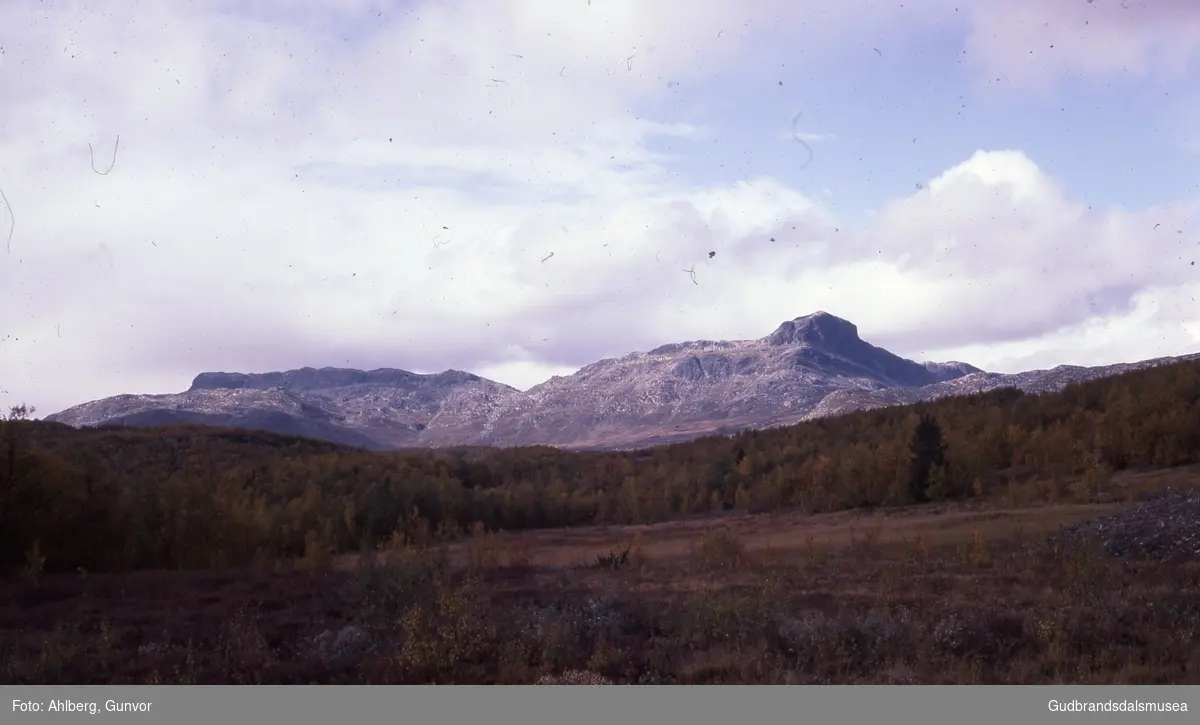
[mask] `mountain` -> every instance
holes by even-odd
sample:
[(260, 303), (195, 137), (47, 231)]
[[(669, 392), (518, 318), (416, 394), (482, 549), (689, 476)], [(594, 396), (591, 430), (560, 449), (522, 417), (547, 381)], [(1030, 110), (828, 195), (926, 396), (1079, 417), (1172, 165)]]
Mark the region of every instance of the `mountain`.
[(86, 403), (46, 418), (75, 426), (189, 423), (250, 428), (312, 437), (378, 450), (410, 447), (551, 445), (569, 448), (629, 448), (691, 439), (708, 434), (781, 425), (859, 410), (1012, 387), (1029, 392), (1050, 392), (1072, 383), (1196, 356), (1090, 368), (1067, 366), (1010, 375), (986, 372), (962, 362), (916, 363), (861, 340), (855, 324), (822, 311), (784, 322), (770, 335), (753, 341), (687, 341), (593, 363), (568, 376), (557, 376), (524, 392), (460, 370), (423, 375), (398, 369), (358, 370), (328, 368), (254, 374), (209, 372), (198, 375), (187, 392), (164, 395), (123, 395)]
[(570, 376), (553, 378), (510, 400), (505, 410), (488, 428), (489, 443), (496, 445), (539, 443), (575, 447), (626, 447), (683, 440), (710, 433), (777, 425), (800, 420), (827, 395), (838, 390), (875, 390), (893, 387), (920, 387), (979, 370), (963, 363), (920, 365), (862, 341), (853, 323), (823, 312), (785, 322), (765, 338), (747, 341), (698, 341), (677, 343), (590, 364)]
[(520, 393), (517, 389), (458, 370), (428, 375), (393, 369), (366, 371), (330, 368), (297, 370), (259, 374), (213, 372), (199, 374), (185, 393), (160, 395), (122, 395), (82, 404), (46, 418), (78, 427), (108, 424), (140, 426), (185, 423), (260, 429), (278, 433), (302, 435), (376, 450), (429, 445), (425, 439), (433, 436), (450, 441), (478, 437), (481, 422), (497, 416), (501, 402)]

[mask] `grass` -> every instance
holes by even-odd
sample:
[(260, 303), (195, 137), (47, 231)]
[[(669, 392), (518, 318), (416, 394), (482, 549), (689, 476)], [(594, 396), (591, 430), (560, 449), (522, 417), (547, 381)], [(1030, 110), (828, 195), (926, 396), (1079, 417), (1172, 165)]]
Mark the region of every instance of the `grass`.
[(1200, 476), (1190, 470), (1125, 477), (1114, 484), (1113, 502), (1030, 505), (1000, 495), (979, 503), (825, 515), (733, 516), (639, 527), (605, 527), (510, 534), (477, 531), (465, 542), (371, 552), (333, 559), (317, 550), (298, 566), (218, 573), (165, 572), (27, 576), (0, 585), (0, 681), (19, 684), (233, 683), (1016, 683), (1167, 684), (1200, 680), (1200, 565), (1113, 559), (1094, 543), (1052, 544), (1047, 535), (1070, 523), (1102, 515), (1167, 484), (1194, 488)]

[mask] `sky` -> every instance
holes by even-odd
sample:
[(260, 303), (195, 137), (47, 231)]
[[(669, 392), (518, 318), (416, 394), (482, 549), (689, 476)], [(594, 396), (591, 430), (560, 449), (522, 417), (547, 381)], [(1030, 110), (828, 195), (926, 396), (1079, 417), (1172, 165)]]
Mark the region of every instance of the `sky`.
[(682, 340), (763, 338), (783, 321), (822, 309), (856, 323), (863, 339), (916, 360), (963, 360), (997, 373), (1200, 352), (1200, 4), (1192, 0), (739, 0), (437, 0), (164, 0), (127, 3), (8, 0), (0, 8), (0, 405), (33, 404), (41, 415), (114, 394), (181, 392), (200, 371), (261, 372), (311, 366), (470, 371), (523, 389), (596, 360)]

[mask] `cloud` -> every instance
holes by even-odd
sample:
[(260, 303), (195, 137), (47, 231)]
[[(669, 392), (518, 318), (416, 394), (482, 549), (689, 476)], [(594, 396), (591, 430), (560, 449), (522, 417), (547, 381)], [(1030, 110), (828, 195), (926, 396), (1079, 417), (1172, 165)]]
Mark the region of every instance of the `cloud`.
[(798, 132), (790, 134), (790, 138), (795, 139), (809, 143), (818, 143), (833, 140), (837, 137), (831, 133), (815, 133)]
[[(697, 181), (680, 174), (677, 158), (719, 133), (700, 120), (647, 117), (639, 109), (674, 79), (706, 80), (722, 73), (752, 74), (773, 50), (802, 48), (814, 68), (847, 38), (932, 25), (951, 5), (937, 1), (915, 10), (857, 0), (834, 5), (697, 1), (683, 14), (675, 3), (613, 0), (586, 5), (525, 1), (410, 4), (260, 0), (251, 3), (147, 2), (136, 15), (105, 14), (82, 2), (10, 3), (0, 8), (0, 27), (19, 28), (0, 55), (0, 183), (16, 214), (12, 250), (0, 263), (0, 404), (27, 401), (48, 412), (106, 394), (179, 390), (202, 370), (262, 371), (310, 365), (469, 370), (523, 387), (603, 357), (684, 339), (759, 337), (785, 319), (823, 308), (857, 322), (867, 338), (905, 354), (978, 352), (975, 363), (1033, 360), (1041, 349), (1112, 356), (1158, 348), (1119, 320), (1138, 320), (1140, 330), (1182, 329), (1190, 318), (1182, 297), (1194, 278), (1194, 200), (1141, 209), (1091, 208), (1020, 151), (980, 151), (906, 197), (883, 203), (867, 221), (844, 218), (828, 203), (767, 175), (735, 181)], [(1004, 50), (974, 39), (991, 63), (1009, 62)], [(112, 173), (92, 173), (89, 142), (102, 171), (120, 135)], [(976, 7), (977, 31), (1001, 21)], [(834, 138), (835, 131), (806, 129), (808, 143)], [(1121, 343), (1096, 343), (1102, 327)], [(1018, 3), (1023, 18), (1042, 11)]]
[(1097, 365), (1157, 358), (1197, 352), (1200, 347), (1200, 328), (1195, 313), (1197, 297), (1200, 293), (1200, 284), (1191, 283), (1177, 287), (1153, 287), (1133, 293), (1130, 297), (1128, 313), (1108, 316), (1095, 315), (1048, 333), (1020, 340), (959, 348), (955, 352), (998, 372), (1013, 372), (1049, 368), (1064, 364)]
[(1111, 78), (1120, 74), (1180, 80), (1200, 54), (1200, 5), (1189, 0), (1092, 0), (1073, 2), (1043, 2), (1039, 0), (1012, 0), (1002, 3), (978, 2), (970, 4), (972, 29), (964, 50), (967, 58), (974, 61), (990, 81), (998, 74), (1019, 86), (1043, 88), (1069, 75), (1079, 74)]

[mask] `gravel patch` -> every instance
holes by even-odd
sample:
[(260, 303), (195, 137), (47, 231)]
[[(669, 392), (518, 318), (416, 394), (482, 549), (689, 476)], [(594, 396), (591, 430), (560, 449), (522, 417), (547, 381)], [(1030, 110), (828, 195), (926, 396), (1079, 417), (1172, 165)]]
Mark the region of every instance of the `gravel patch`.
[(1200, 556), (1200, 493), (1193, 492), (1183, 493), (1171, 492), (1133, 507), (1070, 527), (1065, 532), (1068, 539), (1078, 541), (1089, 540), (1098, 541), (1111, 556), (1170, 560)]
[(539, 685), (613, 685), (612, 681), (608, 678), (595, 672), (579, 670), (567, 670), (557, 676), (553, 675), (542, 676), (535, 684)]

